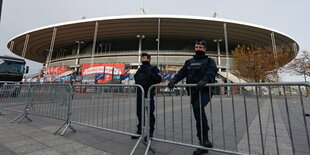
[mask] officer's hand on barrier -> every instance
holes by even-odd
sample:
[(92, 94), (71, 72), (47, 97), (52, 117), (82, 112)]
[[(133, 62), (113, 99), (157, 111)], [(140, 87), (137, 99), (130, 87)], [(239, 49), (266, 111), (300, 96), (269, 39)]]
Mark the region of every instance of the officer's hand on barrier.
[(200, 91), (202, 90), (207, 83), (208, 82), (202, 80), (198, 82), (197, 85), (197, 90)]
[(173, 89), (175, 87), (175, 83), (172, 79), (168, 84), (168, 88), (171, 89)]

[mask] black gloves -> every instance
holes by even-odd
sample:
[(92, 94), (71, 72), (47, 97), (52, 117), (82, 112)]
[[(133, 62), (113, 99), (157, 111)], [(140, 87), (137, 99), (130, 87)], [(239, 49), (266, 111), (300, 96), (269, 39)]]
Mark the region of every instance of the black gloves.
[(175, 86), (175, 82), (176, 81), (172, 80), (168, 83), (168, 88), (171, 89), (173, 89)]
[(200, 80), (197, 84), (197, 90), (200, 91), (202, 90), (207, 83), (206, 81)]

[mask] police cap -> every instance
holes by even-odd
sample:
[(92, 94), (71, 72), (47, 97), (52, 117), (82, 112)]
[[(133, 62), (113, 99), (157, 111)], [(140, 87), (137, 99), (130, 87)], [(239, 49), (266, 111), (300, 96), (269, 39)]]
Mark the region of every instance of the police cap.
[(206, 47), (206, 43), (207, 44), (205, 40), (203, 39), (197, 39), (195, 43), (195, 44), (202, 45), (205, 47)]
[(141, 57), (146, 56), (149, 60), (151, 57), (151, 55), (147, 53), (143, 52), (145, 53), (141, 53)]

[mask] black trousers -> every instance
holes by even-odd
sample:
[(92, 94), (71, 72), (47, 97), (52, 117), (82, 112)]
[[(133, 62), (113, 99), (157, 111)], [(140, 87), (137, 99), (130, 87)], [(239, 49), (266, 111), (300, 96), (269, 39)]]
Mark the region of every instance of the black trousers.
[(208, 122), (204, 108), (208, 103), (210, 101), (210, 97), (208, 92), (201, 91), (203, 92), (199, 93), (197, 92), (191, 93), (191, 102), (193, 109), (193, 111), (196, 122), (197, 136), (200, 142), (200, 143), (204, 143), (208, 138), (208, 131), (209, 129)]
[[(138, 91), (137, 94), (137, 105), (136, 109), (137, 108), (136, 112), (137, 112), (136, 114), (138, 118), (138, 126), (137, 124), (138, 131), (142, 132), (141, 131), (142, 125), (142, 113), (144, 108), (142, 106), (142, 93)], [(150, 119), (149, 117), (150, 123), (150, 133), (152, 134), (154, 131), (155, 119), (154, 112), (155, 108), (154, 101), (154, 97), (153, 93), (151, 93), (150, 100)], [(146, 102), (145, 104), (147, 104)]]

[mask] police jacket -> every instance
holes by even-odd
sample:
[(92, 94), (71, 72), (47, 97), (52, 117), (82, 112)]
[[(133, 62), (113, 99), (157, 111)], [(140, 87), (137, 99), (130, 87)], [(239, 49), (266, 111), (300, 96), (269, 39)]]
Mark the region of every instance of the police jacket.
[[(186, 83), (189, 84), (195, 84), (202, 80), (203, 81), (207, 83), (215, 83), (215, 79), (217, 72), (217, 66), (214, 60), (206, 55), (194, 55), (192, 59), (187, 60), (181, 69), (174, 77), (172, 80), (176, 83), (177, 83), (183, 79), (186, 78)], [(203, 90), (208, 90), (207, 88)]]
[[(141, 85), (143, 88), (145, 92), (145, 97), (147, 97), (147, 92), (151, 85), (159, 83), (162, 81), (162, 77), (159, 74), (159, 69), (155, 66), (153, 66), (148, 63), (149, 64), (144, 64), (140, 66), (140, 67), (137, 71), (135, 75), (134, 74), (135, 83)], [(154, 91), (153, 89), (152, 91)], [(138, 92), (139, 94), (139, 91)]]

